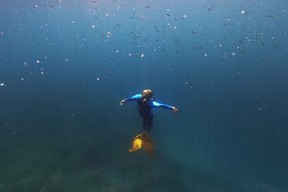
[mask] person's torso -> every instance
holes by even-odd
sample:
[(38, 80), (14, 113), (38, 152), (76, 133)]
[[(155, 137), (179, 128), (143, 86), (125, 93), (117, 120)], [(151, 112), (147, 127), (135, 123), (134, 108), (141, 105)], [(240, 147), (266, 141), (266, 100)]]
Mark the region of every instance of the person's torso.
[(152, 99), (147, 99), (141, 98), (137, 100), (139, 111), (142, 113), (151, 113), (151, 109), (153, 106)]

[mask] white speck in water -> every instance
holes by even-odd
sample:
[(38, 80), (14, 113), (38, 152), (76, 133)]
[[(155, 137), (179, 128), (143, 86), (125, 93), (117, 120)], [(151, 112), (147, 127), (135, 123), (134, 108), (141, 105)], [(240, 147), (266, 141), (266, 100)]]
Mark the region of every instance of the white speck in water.
[(107, 38), (110, 38), (112, 34), (109, 30), (107, 33)]
[(245, 10), (243, 10), (242, 9), (241, 14), (245, 14)]
[(36, 63), (39, 64), (40, 64), (40, 60), (36, 60)]
[(206, 53), (203, 55), (206, 57), (209, 55)]
[(232, 56), (235, 56), (237, 54), (234, 52), (233, 51)]
[(141, 58), (145, 57), (144, 56), (143, 52), (141, 55)]

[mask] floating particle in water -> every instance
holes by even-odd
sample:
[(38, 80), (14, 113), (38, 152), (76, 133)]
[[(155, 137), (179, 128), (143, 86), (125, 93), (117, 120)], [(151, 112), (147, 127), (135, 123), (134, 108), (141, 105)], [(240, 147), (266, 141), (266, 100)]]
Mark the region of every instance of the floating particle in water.
[(243, 10), (242, 9), (241, 14), (245, 14), (245, 10)]
[(224, 21), (225, 20), (226, 21), (230, 21), (231, 19), (232, 18), (225, 17)]
[(75, 22), (73, 19), (71, 23), (74, 24)]
[(186, 19), (187, 17), (187, 15), (183, 15), (182, 18), (182, 19)]
[(109, 30), (107, 33), (107, 38), (109, 38), (113, 35), (112, 34)]
[(93, 24), (91, 27), (92, 27), (93, 29), (97, 27)]
[(21, 78), (21, 81), (25, 80), (23, 79), (25, 78)]
[(203, 55), (206, 57), (209, 55), (206, 53)]
[(233, 51), (232, 56), (235, 56), (237, 54), (234, 52)]
[(141, 55), (141, 58), (145, 57), (144, 56), (143, 52)]
[(258, 110), (259, 112), (263, 111), (263, 107), (259, 107)]
[(130, 53), (127, 55), (130, 57), (133, 55)]
[(101, 79), (98, 77), (95, 79), (98, 81)]
[(3, 87), (7, 85), (3, 82), (1, 83), (0, 84), (1, 87)]
[(39, 64), (40, 64), (40, 60), (36, 60), (36, 63)]

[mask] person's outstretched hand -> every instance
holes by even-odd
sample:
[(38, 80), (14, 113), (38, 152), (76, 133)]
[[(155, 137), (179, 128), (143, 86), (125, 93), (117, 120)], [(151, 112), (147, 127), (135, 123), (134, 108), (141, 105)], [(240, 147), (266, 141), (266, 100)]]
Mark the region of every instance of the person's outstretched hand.
[(120, 103), (121, 107), (125, 102), (125, 100), (121, 100)]
[(174, 111), (175, 113), (179, 111), (178, 110), (176, 107), (171, 108), (173, 109), (173, 113)]

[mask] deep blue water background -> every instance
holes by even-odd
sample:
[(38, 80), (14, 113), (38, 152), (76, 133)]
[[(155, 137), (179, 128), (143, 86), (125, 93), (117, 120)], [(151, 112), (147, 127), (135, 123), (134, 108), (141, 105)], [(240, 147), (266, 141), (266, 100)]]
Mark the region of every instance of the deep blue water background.
[[(177, 191), (214, 192), (218, 191), (277, 192), (288, 191), (287, 179), (288, 175), (288, 85), (288, 2), (283, 0), (268, 1), (229, 0), (185, 1), (119, 1), (81, 0), (67, 1), (63, 0), (43, 1), (15, 1), (1, 0), (0, 5), (0, 132), (0, 191), (162, 191)], [(155, 156), (149, 159), (144, 152), (128, 153), (132, 138), (141, 131), (141, 120), (137, 113), (137, 105), (131, 102), (121, 108), (118, 101), (139, 92), (145, 88), (152, 88), (157, 100), (179, 107), (179, 114), (159, 108), (154, 111), (155, 119), (151, 134), (156, 146)]]

